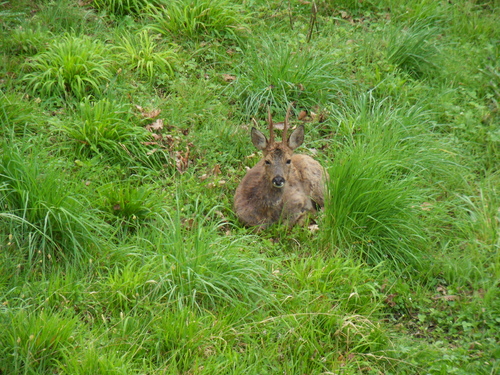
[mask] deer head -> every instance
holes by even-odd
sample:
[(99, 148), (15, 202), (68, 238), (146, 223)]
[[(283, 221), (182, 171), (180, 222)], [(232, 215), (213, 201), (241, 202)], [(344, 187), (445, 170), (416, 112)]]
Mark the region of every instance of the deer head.
[(265, 174), (272, 187), (279, 189), (284, 187), (293, 168), (292, 156), (295, 149), (303, 143), (304, 139), (304, 128), (301, 124), (287, 139), (287, 135), (291, 105), (287, 110), (281, 142), (276, 142), (275, 140), (272, 117), (268, 107), (268, 125), (270, 136), (269, 141), (262, 132), (253, 127), (251, 131), (251, 137), (253, 145), (258, 149), (263, 151), (264, 157), (264, 162)]

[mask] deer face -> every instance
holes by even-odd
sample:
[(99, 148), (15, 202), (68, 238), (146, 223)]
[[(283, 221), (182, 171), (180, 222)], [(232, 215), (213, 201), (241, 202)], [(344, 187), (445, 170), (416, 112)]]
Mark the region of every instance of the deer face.
[[(251, 134), (252, 142), (255, 147), (263, 151), (264, 155), (264, 162), (265, 174), (273, 187), (280, 189), (284, 187), (287, 181), (293, 167), (292, 160), (293, 151), (302, 144), (304, 137), (304, 130), (303, 126), (299, 126), (291, 135), (289, 139), (284, 139), (281, 143), (274, 142), (274, 138), (271, 134), (271, 138), (269, 141), (264, 135), (264, 134), (255, 128), (252, 128)], [(284, 132), (284, 136), (286, 136), (286, 132)]]

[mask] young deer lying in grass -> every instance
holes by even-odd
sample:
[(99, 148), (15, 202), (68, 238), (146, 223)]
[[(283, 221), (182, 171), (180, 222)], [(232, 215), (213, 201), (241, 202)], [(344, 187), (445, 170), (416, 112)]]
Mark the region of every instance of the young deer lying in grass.
[(247, 173), (236, 190), (234, 202), (235, 211), (239, 219), (247, 226), (255, 226), (266, 227), (281, 220), (287, 223), (290, 227), (296, 224), (302, 224), (307, 216), (324, 206), (324, 184), (327, 177), (326, 172), (317, 161), (306, 155), (295, 154), (292, 152), (304, 142), (304, 128), (302, 124), (287, 138), (287, 132), (289, 123), (290, 107), (286, 115), (282, 137), (282, 142), (275, 142), (274, 138), (273, 123), (270, 112), (268, 112), (269, 140), (257, 128), (252, 128), (251, 137), (253, 145), (258, 149), (263, 151), (264, 157), (251, 169)]

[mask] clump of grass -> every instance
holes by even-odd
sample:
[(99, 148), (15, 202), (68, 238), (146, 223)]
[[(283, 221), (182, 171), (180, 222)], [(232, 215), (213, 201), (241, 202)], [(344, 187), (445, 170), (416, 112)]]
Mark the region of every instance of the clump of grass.
[(94, 101), (89, 98), (85, 98), (79, 105), (77, 109), (77, 119), (70, 125), (63, 128), (70, 138), (79, 143), (79, 152), (98, 154), (104, 152), (116, 153), (123, 154), (123, 149), (119, 144), (126, 144), (135, 141), (138, 143), (145, 141), (147, 136), (147, 131), (134, 123), (134, 116), (129, 104), (124, 104), (108, 99), (103, 99)]
[(37, 120), (36, 111), (37, 109), (33, 103), (23, 100), (20, 95), (16, 94), (0, 92), (0, 134), (7, 138), (16, 134), (21, 134), (28, 133), (32, 130), (39, 130), (39, 125)]
[(347, 85), (338, 76), (335, 71), (335, 63), (327, 57), (316, 56), (311, 50), (296, 50), (286, 44), (267, 40), (260, 45), (248, 49), (244, 58), (244, 62), (240, 65), (236, 74), (236, 79), (231, 86), (235, 96), (242, 104), (247, 115), (255, 115), (261, 108), (264, 109), (268, 105), (279, 108), (286, 108), (290, 102), (296, 102), (298, 107), (311, 108), (317, 105), (323, 105), (335, 99), (340, 89)]
[(133, 225), (142, 222), (153, 215), (155, 208), (161, 204), (161, 199), (154, 194), (154, 190), (150, 187), (142, 186), (136, 187), (129, 184), (131, 183), (124, 183), (120, 185), (107, 183), (99, 188), (99, 194), (101, 197), (103, 210), (112, 217), (118, 219), (122, 224)]
[(131, 105), (118, 102), (113, 100), (103, 99), (95, 101), (87, 97), (79, 105), (76, 111), (76, 119), (68, 125), (64, 125), (62, 129), (70, 138), (76, 147), (77, 154), (81, 157), (89, 158), (97, 156), (110, 162), (150, 168), (170, 164), (170, 157), (165, 150), (146, 145), (151, 134), (143, 127), (139, 126), (138, 122), (131, 109)]
[(389, 259), (400, 265), (414, 263), (426, 247), (424, 225), (420, 218), (426, 209), (424, 203), (431, 193), (426, 181), (436, 178), (449, 186), (458, 182), (457, 173), (462, 170), (449, 156), (448, 145), (431, 135), (422, 136), (424, 129), (431, 126), (425, 109), (417, 105), (399, 110), (393, 110), (387, 101), (377, 103), (373, 97), (363, 96), (346, 98), (345, 109), (332, 108), (330, 121), (336, 124), (334, 128), (340, 143), (335, 155), (335, 162), (330, 166), (329, 200), (325, 207), (324, 227), (326, 239), (340, 249), (349, 249), (362, 254), (365, 259), (374, 264)]
[(159, 0), (151, 0), (147, 1), (141, 0), (92, 0), (92, 5), (97, 9), (102, 11), (104, 10), (112, 14), (119, 16), (124, 16), (129, 15), (133, 16), (145, 12), (149, 7), (157, 5), (163, 1)]
[[(118, 305), (122, 309), (128, 310), (139, 304), (147, 304), (151, 301), (160, 301), (173, 308), (188, 308), (200, 311), (207, 308), (240, 303), (252, 305), (257, 301), (269, 298), (264, 286), (269, 277), (265, 266), (267, 262), (253, 254), (247, 237), (235, 238), (219, 236), (218, 231), (221, 224), (214, 216), (216, 207), (203, 214), (206, 208), (199, 204), (192, 216), (181, 218), (181, 207), (177, 207), (177, 211), (173, 216), (164, 209), (156, 218), (156, 222), (138, 229), (137, 234), (140, 248), (146, 246), (153, 254), (147, 263), (129, 261), (125, 268), (121, 267), (111, 274), (104, 286), (104, 290), (111, 291), (110, 302)], [(147, 244), (140, 238), (148, 238)]]
[(94, 345), (88, 346), (87, 345), (80, 351), (70, 351), (65, 354), (64, 359), (60, 361), (60, 365), (57, 370), (62, 374), (69, 375), (108, 374), (123, 375), (129, 374), (133, 371), (123, 358), (118, 355), (114, 351)]
[(104, 24), (101, 19), (98, 19), (92, 11), (82, 5), (70, 0), (56, 0), (58, 1), (41, 2), (40, 7), (32, 21), (55, 33), (69, 33), (82, 34), (89, 31), (89, 29), (97, 30), (101, 28)]
[(24, 23), (9, 32), (8, 37), (4, 37), (0, 42), (0, 45), (4, 51), (7, 51), (15, 55), (34, 55), (43, 50), (45, 45), (50, 39), (50, 35), (39, 25), (32, 25), (28, 23)]
[[(180, 373), (188, 372), (195, 366), (195, 353), (209, 346), (209, 331), (207, 328), (207, 323), (214, 323), (213, 320), (206, 316), (200, 316), (193, 311), (187, 308), (169, 310), (152, 325), (152, 335), (156, 340), (155, 356), (158, 363), (168, 363), (171, 368)], [(207, 322), (207, 320), (212, 320), (212, 322)]]
[(146, 29), (134, 35), (133, 34), (123, 35), (120, 40), (120, 44), (117, 48), (120, 61), (123, 61), (126, 68), (132, 71), (136, 71), (141, 76), (153, 81), (159, 75), (163, 76), (159, 78), (171, 78), (174, 74), (175, 64), (178, 59), (177, 53), (172, 50), (160, 50), (157, 45), (154, 38)]
[(77, 325), (77, 318), (68, 318), (56, 312), (34, 311), (27, 311), (22, 309), (11, 313), (1, 312), (0, 320), (4, 328), (0, 333), (0, 372), (5, 373), (19, 374), (38, 373), (53, 373), (57, 367), (57, 362), (63, 358), (63, 353), (73, 345), (74, 339), (73, 335)]
[(322, 11), (329, 15), (330, 15), (332, 11), (338, 11), (339, 9), (352, 11), (355, 12), (363, 12), (361, 11), (369, 12), (377, 9), (377, 7), (382, 2), (379, 0), (321, 0), (317, 2), (318, 4), (318, 8)]
[(181, 0), (164, 4), (162, 8), (152, 8), (153, 16), (156, 22), (152, 29), (166, 35), (170, 35), (192, 38), (202, 38), (207, 36), (220, 37), (237, 37), (240, 32), (246, 29), (248, 18), (245, 14), (242, 7), (228, 0)]
[(411, 179), (397, 177), (399, 164), (383, 153), (372, 151), (368, 152), (356, 147), (347, 155), (340, 156), (333, 167), (329, 168), (330, 180), (328, 187), (329, 194), (326, 205), (323, 225), (324, 229), (323, 235), (325, 241), (341, 251), (355, 251), (371, 264), (377, 264), (388, 259), (399, 266), (417, 262), (422, 251), (423, 228), (416, 218), (420, 195), (412, 185)]
[(20, 150), (14, 146), (8, 146), (4, 143), (0, 150), (0, 201), (3, 207), (2, 220), (2, 230), (11, 234), (13, 238), (11, 242), (15, 243), (18, 248), (28, 252), (26, 256), (32, 261), (41, 256), (40, 261), (45, 261), (55, 255), (71, 256), (77, 258), (84, 256), (91, 248), (99, 243), (98, 235), (105, 227), (97, 221), (83, 204), (80, 197), (72, 193), (68, 183), (62, 178), (63, 174), (59, 169), (40, 160), (41, 153), (35, 150), (30, 153)]
[(417, 78), (422, 78), (426, 76), (432, 76), (437, 70), (437, 61), (439, 55), (439, 51), (434, 40), (437, 34), (437, 28), (424, 21), (418, 21), (402, 29), (393, 28), (388, 36), (387, 58), (389, 62), (404, 71)]
[(48, 50), (33, 57), (25, 66), (32, 72), (25, 75), (23, 79), (27, 84), (30, 91), (35, 95), (40, 95), (45, 98), (57, 97), (65, 99), (77, 98), (81, 99), (89, 95), (98, 96), (103, 92), (105, 84), (110, 81), (112, 74), (109, 68), (111, 61), (107, 58), (104, 44), (97, 40), (92, 40), (88, 37), (79, 37), (67, 35), (49, 45)]

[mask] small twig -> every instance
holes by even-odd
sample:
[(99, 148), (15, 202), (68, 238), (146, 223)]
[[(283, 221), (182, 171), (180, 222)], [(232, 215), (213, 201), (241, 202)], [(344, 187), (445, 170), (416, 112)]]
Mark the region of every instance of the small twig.
[(313, 30), (316, 23), (317, 16), (317, 12), (318, 10), (317, 5), (315, 1), (312, 2), (311, 16), (310, 20), (308, 33), (307, 37), (306, 42), (309, 43), (311, 39)]

